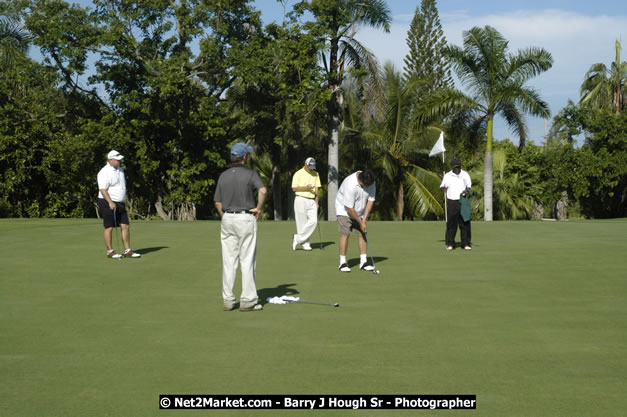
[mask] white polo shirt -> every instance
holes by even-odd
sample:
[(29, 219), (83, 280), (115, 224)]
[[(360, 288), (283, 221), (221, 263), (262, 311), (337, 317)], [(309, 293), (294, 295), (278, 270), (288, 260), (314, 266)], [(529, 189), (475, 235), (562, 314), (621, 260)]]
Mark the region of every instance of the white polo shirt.
[(471, 188), (472, 183), (469, 174), (465, 171), (461, 169), (460, 174), (456, 174), (452, 171), (447, 172), (443, 178), (440, 188), (445, 187), (447, 188), (446, 195), (447, 199), (452, 200), (459, 200), (461, 194), (467, 188)]
[(358, 181), (357, 176), (361, 171), (358, 171), (345, 178), (340, 187), (337, 193), (335, 202), (336, 214), (350, 217), (345, 207), (353, 208), (361, 218), (364, 214), (368, 201), (375, 201), (376, 187), (374, 183), (365, 188), (362, 188)]
[[(99, 172), (97, 176), (98, 186), (99, 190), (106, 189), (114, 202), (125, 202), (126, 198), (126, 183), (123, 169), (121, 167), (117, 168), (112, 167), (108, 162)], [(98, 196), (100, 198), (105, 198), (100, 190)]]

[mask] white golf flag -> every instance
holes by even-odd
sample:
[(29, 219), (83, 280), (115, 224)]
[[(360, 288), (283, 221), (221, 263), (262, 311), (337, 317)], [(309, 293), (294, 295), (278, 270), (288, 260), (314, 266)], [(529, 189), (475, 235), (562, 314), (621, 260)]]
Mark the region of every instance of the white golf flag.
[(438, 140), (434, 146), (433, 147), (429, 154), (429, 157), (445, 152), (444, 141), (443, 132), (441, 132)]

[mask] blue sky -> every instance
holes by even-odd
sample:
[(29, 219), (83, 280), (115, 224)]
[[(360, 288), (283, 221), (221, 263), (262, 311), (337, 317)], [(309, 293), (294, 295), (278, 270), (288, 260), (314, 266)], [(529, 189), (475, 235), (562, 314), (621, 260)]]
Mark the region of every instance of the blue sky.
[[(627, 60), (627, 7), (624, 1), (608, 0), (589, 1), (575, 0), (536, 0), (514, 1), (480, 0), (439, 0), (437, 5), (444, 33), (449, 43), (462, 46), (462, 32), (476, 26), (493, 25), (510, 43), (510, 51), (533, 46), (545, 48), (554, 56), (553, 68), (530, 82), (549, 104), (552, 115), (557, 114), (571, 99), (576, 102), (579, 98), (579, 89), (586, 73), (592, 64), (603, 61), (608, 67), (615, 58), (615, 40), (621, 40), (623, 48), (621, 61)], [(393, 19), (390, 34), (363, 28), (355, 37), (376, 55), (381, 63), (392, 62), (400, 72), (403, 68), (403, 59), (407, 52), (406, 36), (416, 8), (421, 4), (421, 0), (387, 0)], [(296, 0), (255, 0), (255, 7), (261, 11), (264, 23), (282, 20), (284, 3), (289, 11)], [(529, 138), (537, 144), (544, 143), (545, 120), (527, 116)], [(497, 139), (510, 138), (517, 144), (518, 138), (506, 129), (505, 121), (496, 119), (495, 124), (495, 135)]]

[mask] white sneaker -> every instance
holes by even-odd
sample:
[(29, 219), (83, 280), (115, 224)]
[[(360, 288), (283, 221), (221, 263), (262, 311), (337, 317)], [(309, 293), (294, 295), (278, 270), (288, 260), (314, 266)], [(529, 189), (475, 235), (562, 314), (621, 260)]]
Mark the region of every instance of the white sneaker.
[(472, 248), (468, 245), (464, 247), (464, 250), (472, 250)]
[(363, 263), (365, 264), (360, 265), (360, 269), (363, 270), (368, 271), (372, 271), (374, 270), (374, 266), (367, 263)]
[(124, 255), (125, 259), (127, 257), (134, 258), (138, 258), (142, 256), (140, 254), (135, 252), (130, 249), (125, 250), (123, 257)]
[(339, 271), (344, 272), (351, 272), (351, 270), (346, 263), (343, 264), (339, 266)]
[(312, 248), (309, 242), (302, 244), (303, 250), (307, 251), (311, 251), (312, 249)]
[(297, 243), (297, 235), (295, 234), (293, 235), (292, 250), (295, 251), (298, 244)]
[(447, 246), (447, 251), (450, 251), (454, 249), (453, 246)]

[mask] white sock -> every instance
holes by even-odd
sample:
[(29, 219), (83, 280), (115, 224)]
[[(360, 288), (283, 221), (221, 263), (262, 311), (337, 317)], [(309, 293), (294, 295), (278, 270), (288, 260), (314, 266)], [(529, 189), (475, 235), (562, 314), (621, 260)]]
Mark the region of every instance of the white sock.
[(367, 254), (360, 254), (360, 266), (361, 266), (367, 262)]
[(341, 256), (340, 254), (340, 265), (348, 263), (346, 261), (346, 256)]

